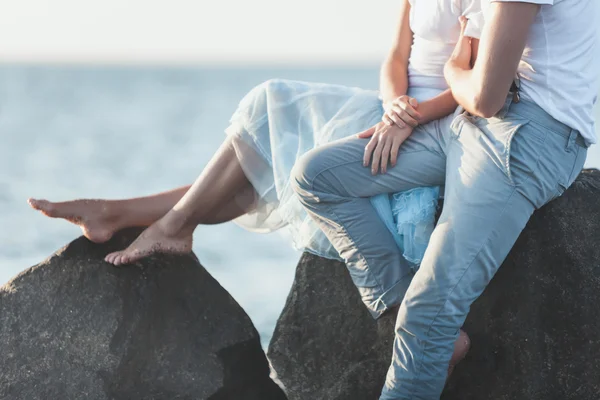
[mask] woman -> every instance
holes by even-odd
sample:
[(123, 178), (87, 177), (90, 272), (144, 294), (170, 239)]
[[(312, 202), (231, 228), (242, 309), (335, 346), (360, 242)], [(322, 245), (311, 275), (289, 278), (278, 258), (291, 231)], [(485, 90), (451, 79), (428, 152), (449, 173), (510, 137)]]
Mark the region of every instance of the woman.
[[(333, 259), (339, 256), (308, 216), (294, 194), (290, 184), (290, 173), (298, 157), (317, 146), (361, 132), (380, 121), (379, 128), (385, 125), (400, 129), (417, 127), (442, 134), (457, 105), (443, 79), (443, 65), (452, 53), (461, 32), (460, 16), (467, 16), (470, 22), (462, 21), (463, 33), (478, 37), (479, 0), (402, 0), (403, 4), (398, 32), (394, 45), (382, 68), (380, 93), (342, 86), (273, 80), (256, 87), (243, 99), (231, 120), (227, 139), (193, 185), (147, 197), (115, 201), (101, 200), (81, 200), (59, 203), (30, 199), (30, 205), (51, 217), (63, 218), (80, 225), (86, 237), (95, 242), (106, 242), (117, 230), (132, 226), (150, 226), (125, 250), (107, 255), (105, 260), (115, 265), (129, 263), (155, 252), (190, 252), (192, 247), (192, 232), (198, 224), (216, 224), (236, 219), (244, 226), (266, 233), (286, 225), (291, 229), (296, 246)], [(408, 259), (417, 265), (431, 232), (438, 192), (437, 187), (395, 194), (391, 204), (386, 194), (371, 200), (380, 217), (384, 220)], [(373, 137), (365, 152), (365, 165), (371, 165), (373, 173), (385, 173), (389, 163), (395, 165), (400, 142), (377, 142), (377, 131), (369, 130), (359, 135)], [(449, 371), (468, 352), (469, 338), (462, 332), (457, 340)], [(375, 306), (369, 308), (375, 318), (393, 305), (374, 298)], [(401, 268), (405, 270), (414, 266), (402, 259)]]

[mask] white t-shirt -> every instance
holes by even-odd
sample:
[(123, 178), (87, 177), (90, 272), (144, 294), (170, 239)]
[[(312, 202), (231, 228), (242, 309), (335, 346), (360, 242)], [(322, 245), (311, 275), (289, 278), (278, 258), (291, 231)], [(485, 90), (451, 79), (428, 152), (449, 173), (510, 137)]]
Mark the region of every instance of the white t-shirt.
[(468, 36), (480, 38), (483, 16), (481, 8), (481, 0), (409, 0), (411, 5), (410, 18), (410, 27), (413, 33), (413, 44), (411, 50), (408, 67), (408, 78), (409, 94), (421, 101), (432, 97), (448, 88), (443, 72), (445, 64), (450, 57), (460, 34), (459, 16), (464, 15), (469, 19), (467, 30)]
[(517, 72), (521, 80), (522, 98), (526, 98), (536, 103), (557, 120), (579, 131), (589, 145), (596, 142), (593, 108), (600, 90), (600, 0), (484, 0), (484, 10), (490, 2), (524, 2), (540, 4), (541, 8), (531, 28), (525, 49)]

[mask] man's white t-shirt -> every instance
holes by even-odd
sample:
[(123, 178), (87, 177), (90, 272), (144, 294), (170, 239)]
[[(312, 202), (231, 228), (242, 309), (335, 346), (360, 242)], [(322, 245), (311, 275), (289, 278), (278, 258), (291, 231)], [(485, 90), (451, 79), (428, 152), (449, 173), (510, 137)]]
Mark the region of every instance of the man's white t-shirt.
[(541, 8), (531, 28), (527, 44), (518, 69), (521, 85), (522, 98), (532, 100), (557, 120), (580, 132), (588, 144), (596, 143), (596, 138), (593, 109), (600, 87), (600, 0), (484, 0), (483, 9), (487, 9), (489, 2), (523, 2), (540, 4)]

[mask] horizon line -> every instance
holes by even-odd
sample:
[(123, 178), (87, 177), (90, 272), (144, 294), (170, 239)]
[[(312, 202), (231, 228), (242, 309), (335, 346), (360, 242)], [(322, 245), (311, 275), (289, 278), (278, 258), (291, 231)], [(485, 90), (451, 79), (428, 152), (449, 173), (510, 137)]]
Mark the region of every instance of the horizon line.
[(69, 57), (45, 58), (34, 58), (22, 57), (4, 58), (0, 57), (0, 66), (86, 66), (109, 67), (208, 67), (237, 69), (242, 68), (263, 68), (267, 67), (282, 68), (379, 68), (383, 60), (379, 60), (375, 58), (349, 59), (322, 58), (317, 60), (313, 58), (294, 59), (266, 58), (239, 59), (231, 58), (191, 58), (187, 59), (149, 58), (73, 58)]

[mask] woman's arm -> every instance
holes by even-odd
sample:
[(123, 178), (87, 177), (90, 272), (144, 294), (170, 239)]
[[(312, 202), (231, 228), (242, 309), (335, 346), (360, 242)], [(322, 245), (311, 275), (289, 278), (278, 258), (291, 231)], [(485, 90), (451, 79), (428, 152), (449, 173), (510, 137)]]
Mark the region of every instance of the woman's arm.
[[(421, 116), (419, 120), (419, 124), (424, 124), (444, 117), (454, 112), (458, 105), (457, 101), (454, 98), (450, 89), (448, 89), (435, 97), (419, 104), (417, 109)], [(479, 41), (478, 39), (471, 39), (472, 56), (471, 65), (474, 65), (478, 53)]]
[(413, 34), (410, 28), (409, 20), (410, 10), (410, 5), (409, 0), (402, 0), (400, 15), (400, 21), (398, 26), (397, 35), (393, 43), (392, 47), (381, 68), (380, 77), (380, 91), (384, 105), (389, 103), (401, 96), (406, 94), (408, 87), (408, 64), (413, 38)]
[[(400, 20), (397, 31), (397, 35), (395, 39), (392, 47), (381, 68), (380, 79), (380, 91), (384, 105), (387, 110), (391, 105), (393, 101), (406, 94), (408, 89), (408, 65), (413, 39), (413, 33), (410, 28), (409, 18), (410, 14), (410, 5), (409, 0), (403, 0), (400, 13)], [(439, 95), (418, 105), (417, 110), (419, 117), (416, 122), (420, 124), (424, 124), (444, 117), (454, 112), (458, 105), (449, 89)], [(473, 55), (473, 66), (477, 52), (479, 40), (472, 39)], [(407, 116), (407, 120), (411, 120), (411, 116)], [(414, 120), (411, 125), (415, 125)]]

